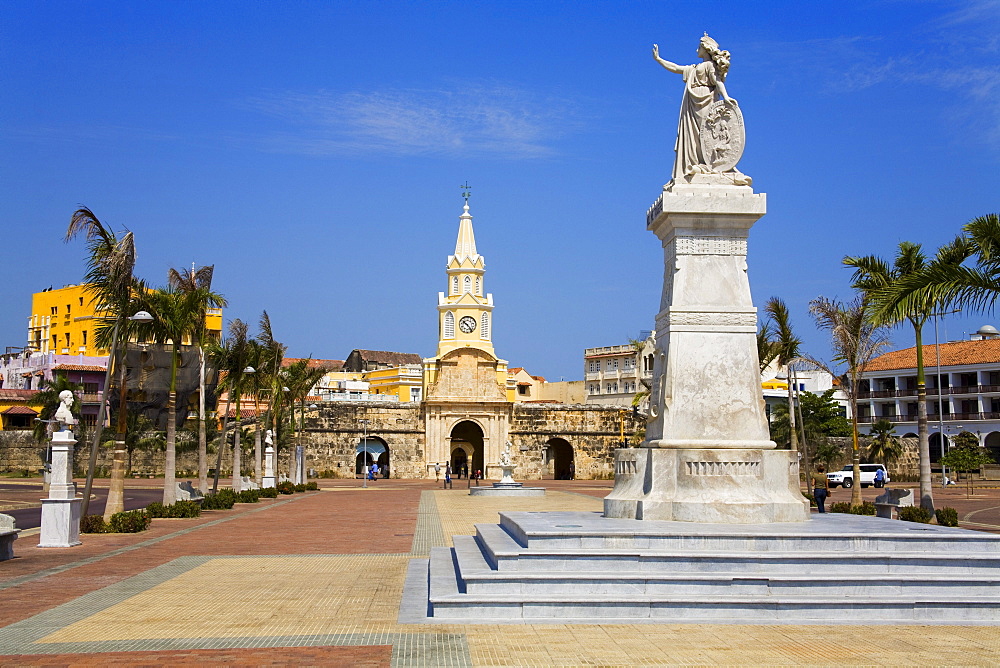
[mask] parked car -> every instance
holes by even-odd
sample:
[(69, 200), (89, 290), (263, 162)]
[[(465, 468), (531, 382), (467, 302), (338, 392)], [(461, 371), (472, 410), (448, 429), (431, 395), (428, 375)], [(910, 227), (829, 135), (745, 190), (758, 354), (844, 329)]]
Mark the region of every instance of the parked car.
[[(831, 472), (827, 474), (828, 481), (831, 488), (839, 486), (846, 488), (851, 488), (854, 484), (854, 478), (853, 465), (848, 464), (840, 471)], [(876, 470), (882, 469), (884, 476), (882, 486), (890, 481), (887, 469), (881, 464), (860, 464), (861, 477), (860, 484), (864, 488), (875, 484)]]

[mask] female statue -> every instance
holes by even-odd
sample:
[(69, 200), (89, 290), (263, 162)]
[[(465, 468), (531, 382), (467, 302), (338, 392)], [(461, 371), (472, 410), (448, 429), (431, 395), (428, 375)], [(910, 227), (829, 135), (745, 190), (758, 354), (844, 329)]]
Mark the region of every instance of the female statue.
[[(706, 34), (701, 38), (697, 54), (703, 61), (694, 65), (683, 66), (660, 58), (657, 45), (653, 44), (653, 58), (668, 71), (681, 74), (685, 83), (685, 90), (681, 107), (675, 148), (676, 156), (672, 175), (674, 179), (701, 173), (711, 173), (722, 170), (712, 169), (717, 160), (707, 155), (701, 139), (702, 129), (710, 112), (711, 105), (720, 98), (736, 111), (737, 101), (729, 96), (724, 83), (730, 65), (730, 52), (720, 49), (718, 43)], [(718, 137), (724, 144), (729, 144), (728, 130), (724, 121), (718, 125), (724, 135)]]

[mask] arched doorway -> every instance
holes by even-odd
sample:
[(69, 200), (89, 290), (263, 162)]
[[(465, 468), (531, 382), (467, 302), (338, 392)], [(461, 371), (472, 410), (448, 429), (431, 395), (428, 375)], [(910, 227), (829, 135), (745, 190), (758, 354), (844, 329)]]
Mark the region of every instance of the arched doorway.
[[(938, 431), (929, 435), (929, 454), (931, 463), (938, 463), (943, 453), (942, 444), (942, 436)], [(943, 442), (947, 443), (946, 437)]]
[(378, 463), (379, 471), (387, 477), (389, 473), (390, 455), (389, 449), (385, 441), (377, 437), (369, 437), (366, 439), (360, 439), (356, 447), (356, 459), (355, 476), (361, 475), (363, 470), (367, 470), (374, 463)]
[(573, 447), (565, 440), (560, 438), (552, 438), (547, 442), (546, 455), (546, 465), (547, 477), (560, 480), (566, 480), (575, 478), (575, 467)]
[(997, 462), (1000, 462), (1000, 432), (990, 432), (985, 438), (984, 445)]
[(484, 434), (482, 428), (475, 422), (468, 420), (464, 420), (455, 425), (452, 429), (450, 436), (450, 450), (449, 457), (454, 475), (463, 469), (456, 467), (460, 465), (467, 465), (470, 476), (478, 470), (484, 472)]

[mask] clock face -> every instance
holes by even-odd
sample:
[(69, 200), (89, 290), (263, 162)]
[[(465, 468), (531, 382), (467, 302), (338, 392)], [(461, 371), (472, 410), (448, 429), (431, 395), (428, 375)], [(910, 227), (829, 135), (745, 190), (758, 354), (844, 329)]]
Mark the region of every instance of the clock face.
[(462, 332), (467, 333), (471, 333), (476, 330), (477, 323), (476, 319), (470, 316), (463, 316), (459, 321), (459, 326)]

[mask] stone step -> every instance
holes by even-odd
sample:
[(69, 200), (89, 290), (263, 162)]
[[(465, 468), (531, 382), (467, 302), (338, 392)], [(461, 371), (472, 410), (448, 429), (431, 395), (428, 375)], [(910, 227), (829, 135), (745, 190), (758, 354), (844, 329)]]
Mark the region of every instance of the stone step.
[(977, 596), (889, 596), (865, 600), (849, 599), (833, 596), (791, 597), (769, 596), (700, 596), (696, 599), (683, 596), (625, 596), (591, 595), (581, 592), (580, 599), (570, 600), (560, 597), (532, 596), (482, 596), (469, 594), (431, 599), (433, 618), (441, 620), (475, 619), (477, 623), (517, 620), (571, 621), (575, 623), (606, 623), (610, 621), (649, 620), (688, 623), (761, 623), (786, 622), (827, 624), (832, 623), (897, 623), (901, 624), (982, 623), (994, 624), (1000, 622), (1000, 598)]
[(630, 549), (721, 551), (725, 552), (750, 551), (756, 553), (772, 551), (863, 552), (889, 552), (921, 550), (953, 550), (957, 548), (965, 552), (1000, 553), (1000, 536), (956, 528), (932, 526), (883, 518), (851, 516), (830, 513), (816, 516), (807, 523), (739, 526), (693, 524), (681, 522), (647, 522), (636, 520), (609, 520), (600, 517), (600, 513), (558, 512), (544, 514), (557, 516), (542, 522), (539, 513), (511, 512), (500, 514), (500, 525), (516, 543), (526, 548), (577, 549)]
[(637, 576), (624, 573), (615, 574), (578, 572), (566, 573), (532, 573), (504, 574), (489, 570), (467, 571), (463, 565), (459, 574), (467, 593), (479, 595), (530, 595), (571, 597), (581, 590), (596, 595), (638, 595), (653, 596), (682, 595), (692, 597), (727, 595), (762, 595), (787, 597), (836, 595), (844, 598), (900, 596), (904, 594), (922, 596), (955, 596), (972, 590), (984, 595), (1000, 597), (1000, 577), (952, 576), (921, 574), (903, 574), (892, 576), (870, 575), (848, 575), (823, 578), (815, 576), (758, 576), (720, 573), (716, 574), (687, 574)]

